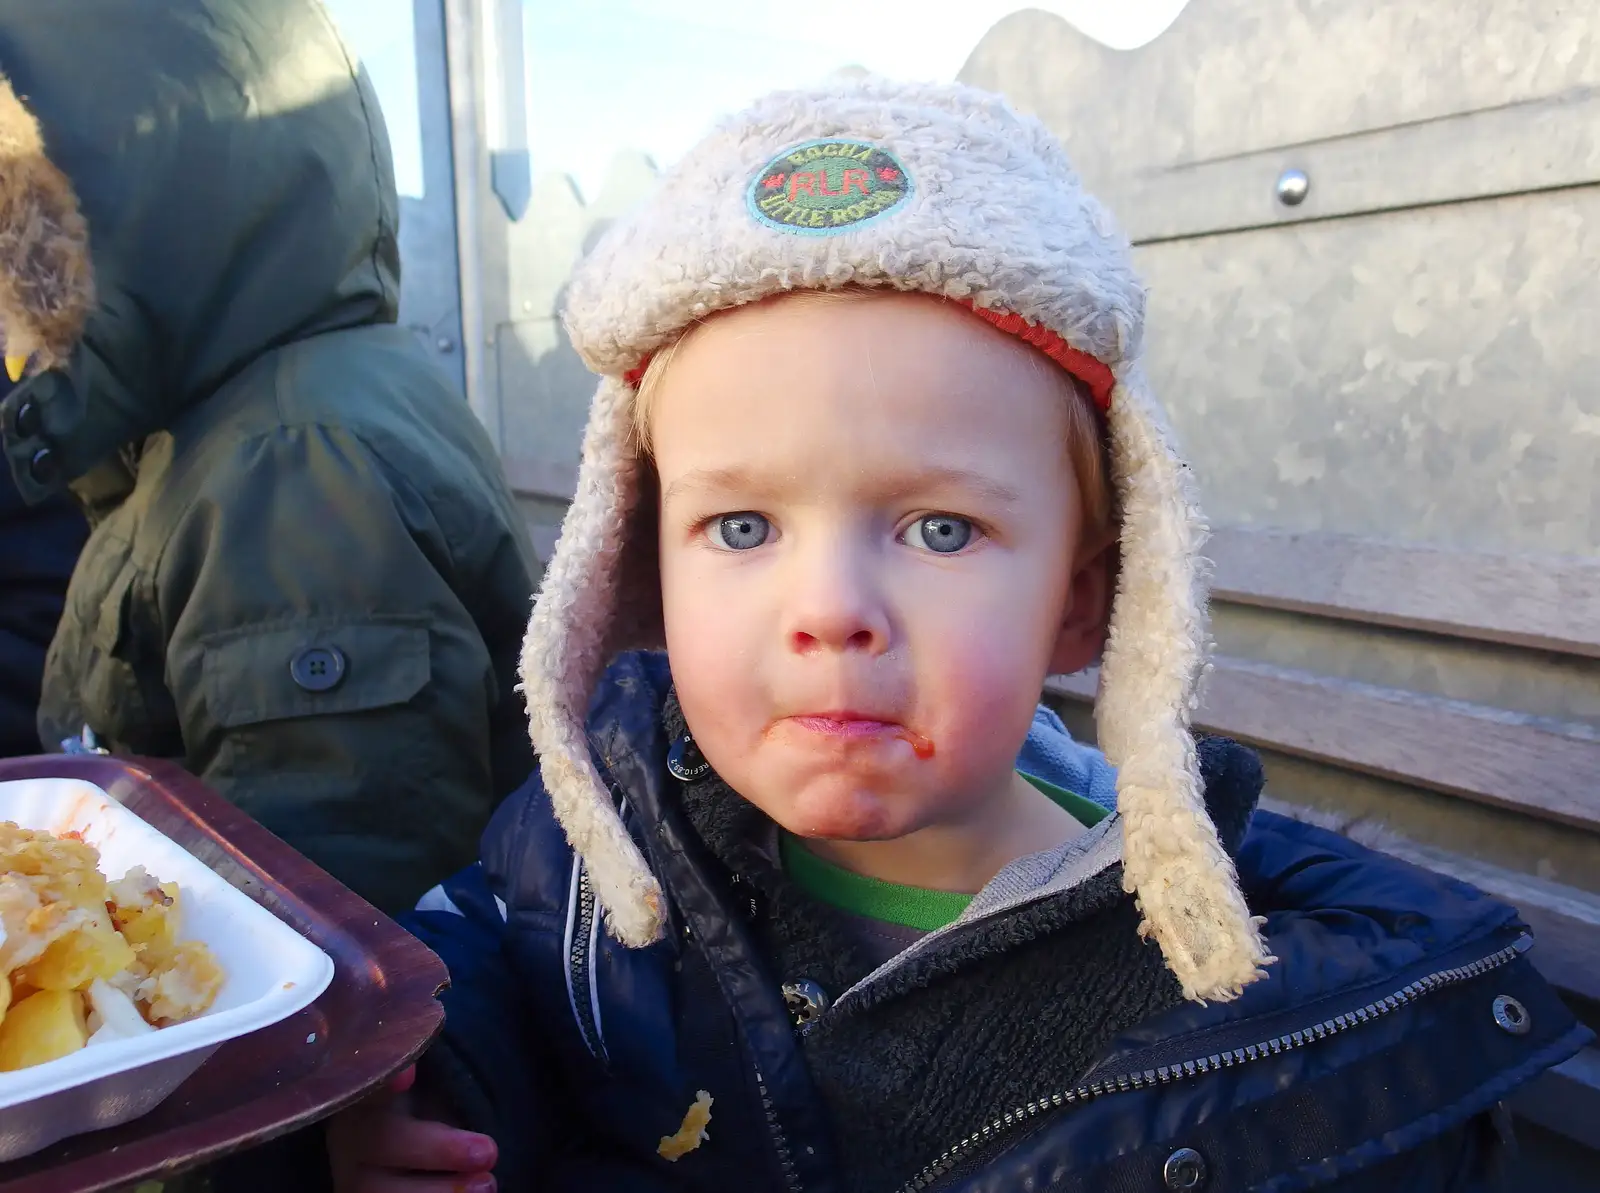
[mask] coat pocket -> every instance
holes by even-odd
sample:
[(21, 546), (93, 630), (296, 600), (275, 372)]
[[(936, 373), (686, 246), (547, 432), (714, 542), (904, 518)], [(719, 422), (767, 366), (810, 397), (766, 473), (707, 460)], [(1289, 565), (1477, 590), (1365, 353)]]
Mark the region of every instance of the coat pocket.
[[(58, 749), (63, 739), (77, 739), (86, 725), (92, 728), (103, 744), (119, 749), (152, 754), (152, 714), (140, 666), (136, 630), (140, 572), (122, 541), (101, 537), (85, 551), (71, 585), (66, 608), (49, 651), (37, 719), (41, 738), (49, 749)], [(159, 661), (153, 671), (159, 684)]]
[(431, 678), (430, 636), (426, 618), (376, 615), (363, 617), (309, 618), (260, 624), (221, 632), (202, 640), (202, 686), (210, 721), (219, 728), (228, 729), (286, 719), (355, 713), (404, 704), (420, 694)]

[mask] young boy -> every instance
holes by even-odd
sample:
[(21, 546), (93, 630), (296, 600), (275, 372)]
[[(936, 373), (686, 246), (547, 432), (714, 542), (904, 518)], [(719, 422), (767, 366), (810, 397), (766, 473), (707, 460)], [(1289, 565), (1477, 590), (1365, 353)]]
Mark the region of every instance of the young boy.
[[(501, 1186), (509, 1190), (1011, 1190), (1477, 1190), (1494, 1167), (1505, 1093), (1588, 1038), (1522, 956), (1529, 938), (1509, 907), (1255, 808), (1260, 765), (1232, 742), (1193, 742), (1187, 720), (1205, 642), (1200, 519), (1139, 366), (1144, 299), (1123, 241), (1042, 126), (976, 90), (865, 83), (767, 99), (712, 133), (580, 267), (567, 312), (572, 341), (599, 375), (577, 493), (529, 629), (522, 666), (541, 774), (496, 816), (478, 865), (423, 901), (414, 926), (451, 965), (446, 1033), (419, 1071), (442, 1123), (421, 1121), (398, 1093), (349, 1114), (330, 1135), (338, 1183), (358, 1190)], [(1103, 655), (1098, 736), (1116, 770), (1117, 812), (1016, 768), (1045, 676), (1089, 667)]]

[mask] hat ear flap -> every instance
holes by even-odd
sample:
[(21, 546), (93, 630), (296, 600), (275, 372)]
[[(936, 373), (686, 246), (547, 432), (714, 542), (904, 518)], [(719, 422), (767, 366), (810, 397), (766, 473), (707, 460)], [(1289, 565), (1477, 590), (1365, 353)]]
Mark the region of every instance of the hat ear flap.
[(1117, 770), (1118, 807), (1123, 819), (1125, 886), (1135, 893), (1142, 916), (1141, 934), (1154, 937), (1187, 999), (1227, 1001), (1260, 976), (1271, 959), (1238, 885), (1235, 869), (1207, 813), (1190, 722), (1208, 638), (1205, 562), (1200, 554), (1207, 532), (1194, 497), (1188, 470), (1174, 451), (1166, 425), (1137, 368), (1129, 369), (1114, 390), (1108, 416), (1112, 464), (1121, 513), (1121, 564), (1096, 705), (1098, 741)]
[[(630, 947), (643, 947), (661, 937), (662, 888), (622, 822), (617, 805), (592, 763), (585, 724), (590, 698), (604, 670), (622, 644), (618, 637), (648, 638), (659, 621), (659, 585), (633, 582), (643, 564), (630, 556), (654, 557), (656, 542), (635, 542), (641, 504), (652, 497), (643, 491), (646, 468), (630, 445), (632, 390), (621, 380), (606, 377), (599, 384), (585, 438), (575, 497), (566, 514), (555, 552), (546, 570), (523, 644), (521, 674), (541, 778), (570, 846), (582, 857), (611, 934)], [(643, 608), (628, 607), (643, 591), (650, 595)]]

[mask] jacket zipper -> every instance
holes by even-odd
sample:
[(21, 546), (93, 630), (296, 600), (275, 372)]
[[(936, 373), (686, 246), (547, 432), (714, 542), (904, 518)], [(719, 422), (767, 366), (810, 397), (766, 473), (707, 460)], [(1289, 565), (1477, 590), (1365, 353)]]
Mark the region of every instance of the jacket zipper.
[(791, 1193), (802, 1193), (802, 1186), (785, 1133), (781, 1125), (763, 1075), (758, 1069), (755, 1073), (759, 1094), (771, 1137), (774, 1143), (785, 1188)]
[(1468, 964), (1431, 973), (1383, 998), (1309, 1027), (1246, 1046), (1058, 1092), (1013, 1109), (948, 1148), (901, 1189), (901, 1193), (922, 1193), (982, 1145), (988, 1144), (1045, 1113), (1092, 1100), (1105, 1094), (1172, 1084), (1182, 1080), (1294, 1050), (1380, 1018), (1439, 989), (1466, 981), (1511, 962), (1531, 945), (1531, 937), (1523, 936), (1508, 946)]
[(591, 995), (590, 949), (595, 927), (596, 901), (587, 869), (580, 860), (577, 869), (577, 910), (568, 957), (569, 969), (569, 1000), (586, 1047), (593, 1056), (604, 1060), (608, 1057), (594, 1017)]
[[(567, 953), (569, 1002), (585, 1046), (592, 1056), (606, 1064), (610, 1061), (600, 1020), (598, 991), (592, 960), (597, 947), (599, 910), (586, 864), (580, 855), (574, 854), (574, 904), (569, 910)], [(618, 816), (626, 828), (630, 811), (628, 800), (619, 796)]]
[[(591, 1054), (604, 1061), (608, 1058), (591, 1003), (592, 991), (590, 955), (596, 931), (596, 900), (586, 866), (581, 859), (576, 859), (576, 909), (568, 954), (569, 976), (569, 1001), (585, 1044)], [(757, 1069), (755, 1075), (764, 1114), (774, 1146), (787, 1193), (804, 1193), (790, 1147), (762, 1073)], [(625, 818), (629, 807), (624, 799), (619, 812)]]

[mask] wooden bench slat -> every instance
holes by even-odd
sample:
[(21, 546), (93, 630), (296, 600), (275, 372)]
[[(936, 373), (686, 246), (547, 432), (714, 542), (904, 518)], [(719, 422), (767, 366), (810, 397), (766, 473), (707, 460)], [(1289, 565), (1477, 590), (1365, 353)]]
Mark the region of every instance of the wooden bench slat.
[(1600, 1149), (1600, 1049), (1589, 1047), (1514, 1092), (1511, 1099), (1511, 1107), (1516, 1113), (1532, 1122), (1572, 1139), (1589, 1148)]
[(575, 491), (577, 472), (576, 464), (563, 464), (528, 456), (506, 456), (502, 462), (510, 487), (517, 496), (569, 502)]
[[(1427, 788), (1600, 833), (1600, 740), (1564, 733), (1501, 712), (1325, 676), (1224, 657), (1216, 659), (1194, 721), (1203, 728), (1281, 752)], [(1046, 690), (1081, 700), (1092, 700), (1098, 678), (1090, 672), (1050, 680)]]
[(1600, 561), (1573, 557), (1529, 557), (1467, 553), (1322, 533), (1299, 534), (1250, 528), (1225, 528), (1216, 530), (1205, 552), (1215, 562), (1214, 594), (1219, 600), (1600, 658)]

